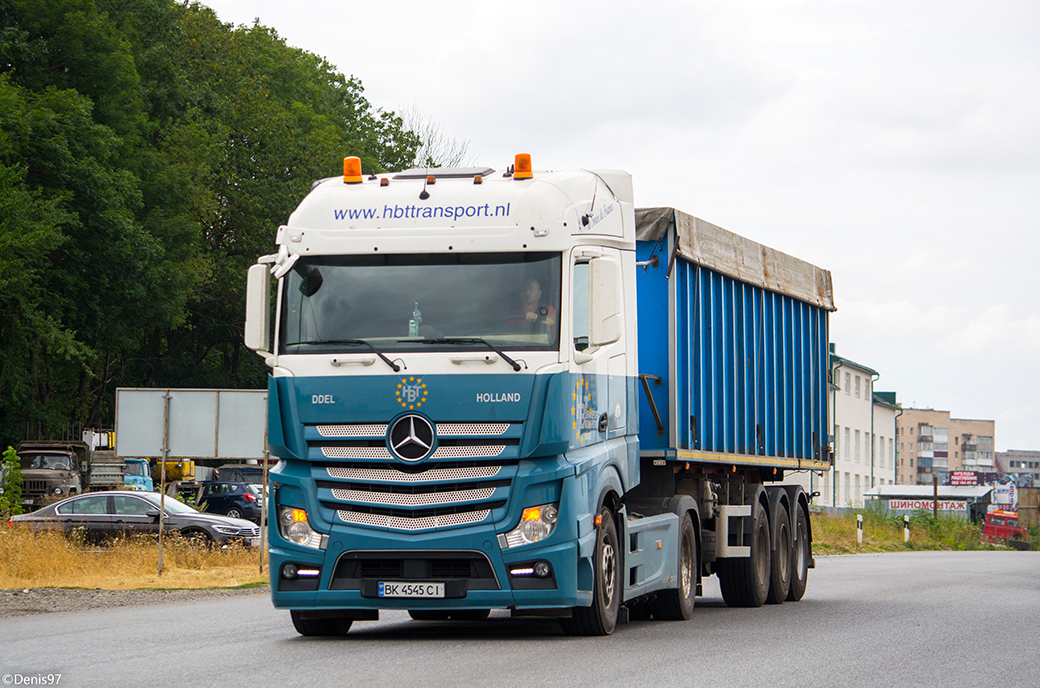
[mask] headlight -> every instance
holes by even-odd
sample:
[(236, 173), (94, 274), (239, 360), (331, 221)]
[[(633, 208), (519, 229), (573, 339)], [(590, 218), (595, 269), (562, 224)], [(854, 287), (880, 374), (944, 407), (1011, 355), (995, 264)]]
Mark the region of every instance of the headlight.
[(322, 536), (310, 527), (307, 518), (307, 512), (303, 509), (284, 507), (279, 511), (279, 529), (283, 538), (297, 545), (316, 548), (322, 548)]
[(524, 508), (519, 525), (510, 532), (500, 537), (500, 543), (503, 549), (538, 542), (549, 536), (553, 531), (558, 518), (558, 504), (553, 504)]
[(61, 487), (56, 487), (54, 490), (54, 494), (55, 494), (59, 495), (63, 493), (63, 491)]

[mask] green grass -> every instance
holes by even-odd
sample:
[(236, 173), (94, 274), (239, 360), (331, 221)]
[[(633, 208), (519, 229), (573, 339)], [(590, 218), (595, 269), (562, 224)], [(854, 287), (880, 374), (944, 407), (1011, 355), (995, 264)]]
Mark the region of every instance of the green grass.
[[(839, 516), (820, 514), (811, 515), (814, 554), (838, 554), (935, 550), (1007, 550), (1004, 543), (991, 543), (982, 537), (981, 526), (959, 517), (943, 515), (933, 516), (931, 512), (921, 510), (913, 513), (910, 519), (910, 541), (904, 542), (903, 515), (893, 515), (879, 506), (870, 505)], [(863, 542), (859, 543), (857, 537), (857, 515), (863, 515)], [(1031, 539), (1031, 549), (1040, 550), (1040, 535), (1034, 533)]]

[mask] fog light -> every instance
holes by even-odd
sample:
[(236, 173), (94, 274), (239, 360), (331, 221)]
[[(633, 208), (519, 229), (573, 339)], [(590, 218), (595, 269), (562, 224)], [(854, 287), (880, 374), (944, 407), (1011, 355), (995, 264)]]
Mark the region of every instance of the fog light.
[(551, 567), (547, 562), (543, 561), (539, 561), (535, 563), (533, 569), (534, 575), (540, 578), (544, 578), (549, 576), (551, 572)]
[(297, 565), (290, 563), (288, 563), (283, 566), (282, 571), (282, 577), (287, 580), (291, 580), (296, 578), (298, 570)]

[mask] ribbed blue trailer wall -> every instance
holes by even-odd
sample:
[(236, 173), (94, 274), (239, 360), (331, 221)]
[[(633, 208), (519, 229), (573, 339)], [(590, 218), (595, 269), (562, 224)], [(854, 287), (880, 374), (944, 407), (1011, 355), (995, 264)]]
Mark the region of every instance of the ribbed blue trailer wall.
[[(656, 254), (657, 265), (649, 264), (637, 274), (639, 343), (639, 374), (652, 376), (643, 387), (653, 395), (653, 410), (644, 391), (640, 400), (640, 440), (643, 450), (675, 452), (678, 458), (790, 468), (825, 460), (828, 443), (826, 399), (828, 342), (827, 317), (833, 306), (828, 272), (668, 208), (637, 211), (637, 261), (647, 261)], [(652, 416), (654, 408), (663, 422), (663, 434)]]

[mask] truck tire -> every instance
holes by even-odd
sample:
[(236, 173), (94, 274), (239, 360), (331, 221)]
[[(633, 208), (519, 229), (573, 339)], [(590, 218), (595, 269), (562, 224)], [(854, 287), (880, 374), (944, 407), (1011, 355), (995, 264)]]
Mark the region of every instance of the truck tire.
[(688, 512), (683, 518), (680, 528), (679, 553), (678, 588), (660, 591), (652, 603), (653, 618), (660, 620), (688, 620), (692, 615), (695, 603), (698, 565), (698, 555), (694, 528)]
[(777, 522), (772, 530), (775, 536), (771, 560), (770, 586), (766, 601), (770, 604), (780, 604), (785, 601), (790, 590), (791, 580), (792, 542), (790, 524), (787, 509), (782, 503), (777, 506)]
[(750, 557), (718, 559), (717, 568), (721, 591), (725, 602), (732, 607), (759, 607), (764, 604), (769, 591), (771, 568), (770, 535), (767, 517), (764, 508), (757, 501), (752, 508), (751, 551)]
[(334, 636), (347, 634), (352, 624), (352, 619), (331, 617), (321, 618), (305, 618), (304, 613), (298, 610), (290, 610), (293, 625), (299, 634), (306, 636)]
[(786, 600), (791, 601), (797, 601), (802, 598), (807, 586), (808, 567), (811, 556), (811, 543), (809, 539), (808, 524), (804, 509), (796, 505), (793, 532), (797, 539), (793, 543), (791, 559), (791, 579), (790, 588)]
[(600, 521), (597, 531), (597, 537), (593, 559), (593, 598), (591, 607), (573, 607), (571, 619), (561, 619), (561, 624), (565, 633), (569, 635), (608, 635), (612, 633), (617, 623), (622, 593), (622, 577), (620, 569), (619, 550), (617, 530), (613, 514), (608, 507), (603, 507), (599, 513)]

